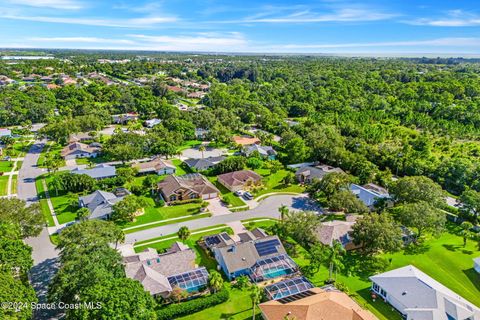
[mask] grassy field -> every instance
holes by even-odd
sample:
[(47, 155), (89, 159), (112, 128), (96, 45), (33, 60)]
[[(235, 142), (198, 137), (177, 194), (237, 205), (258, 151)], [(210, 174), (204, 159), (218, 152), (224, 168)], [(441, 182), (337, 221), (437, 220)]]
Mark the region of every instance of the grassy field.
[(12, 171), (13, 167), (13, 161), (7, 161), (1, 160), (0, 163), (0, 172), (8, 172)]
[(0, 196), (8, 195), (7, 194), (8, 182), (9, 178), (8, 176), (0, 176)]
[(220, 192), (221, 193), (221, 197), (229, 204), (233, 207), (245, 206), (246, 204), (240, 197), (236, 196), (235, 195), (235, 194), (219, 183), (216, 176), (212, 177), (208, 177), (208, 178), (217, 188)]
[(261, 195), (270, 193), (275, 192), (289, 192), (302, 193), (305, 189), (297, 184), (294, 184), (287, 186), (282, 183), (282, 179), (290, 172), (286, 170), (280, 170), (273, 174), (270, 173), (270, 170), (266, 169), (256, 169), (255, 171), (263, 177), (263, 188), (254, 193), (255, 197), (257, 197)]

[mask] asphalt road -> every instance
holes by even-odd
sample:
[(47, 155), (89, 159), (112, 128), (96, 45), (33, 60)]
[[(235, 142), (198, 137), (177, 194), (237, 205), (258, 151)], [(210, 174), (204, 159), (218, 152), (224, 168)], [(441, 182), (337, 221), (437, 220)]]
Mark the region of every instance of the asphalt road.
[[(33, 248), (32, 257), (34, 261), (34, 266), (30, 271), (29, 278), (35, 290), (40, 303), (45, 303), (48, 286), (48, 284), (55, 273), (58, 267), (57, 261), (58, 253), (50, 241), (46, 226), (38, 237), (29, 238), (24, 241)], [(45, 141), (35, 141), (25, 157), (21, 169), (19, 170), (17, 190), (17, 196), (21, 199), (25, 200), (29, 204), (38, 202), (35, 184), (35, 178), (44, 173), (41, 169), (36, 167), (36, 163), (45, 144)], [(57, 312), (47, 310), (43, 310), (35, 313), (35, 319), (56, 319), (58, 316)]]
[(291, 210), (305, 210), (321, 212), (319, 207), (314, 204), (306, 195), (274, 195), (262, 200), (256, 208), (250, 210), (238, 212), (230, 214), (214, 216), (161, 226), (128, 234), (126, 234), (126, 243), (133, 243), (137, 241), (142, 241), (169, 234), (176, 233), (181, 226), (186, 226), (191, 230), (212, 226), (245, 219), (270, 217), (268, 218), (279, 218), (278, 208), (284, 204)]

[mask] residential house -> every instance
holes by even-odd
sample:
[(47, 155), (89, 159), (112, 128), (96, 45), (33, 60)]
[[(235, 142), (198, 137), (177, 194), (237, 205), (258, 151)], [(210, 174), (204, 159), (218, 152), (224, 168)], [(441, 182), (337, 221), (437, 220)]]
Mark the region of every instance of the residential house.
[(94, 139), (90, 135), (89, 133), (81, 132), (82, 133), (71, 134), (69, 137), (69, 143), (79, 142), (83, 142)]
[(132, 164), (132, 167), (137, 169), (138, 173), (142, 174), (155, 173), (159, 175), (169, 174), (173, 174), (176, 172), (176, 168), (171, 162), (167, 160), (163, 160), (159, 157), (156, 157), (146, 162), (141, 162)]
[(5, 137), (3, 136), (11, 137), (12, 135), (12, 133), (10, 129), (6, 128), (0, 128), (0, 137)]
[(188, 99), (189, 98), (198, 99), (202, 99), (206, 94), (205, 92), (201, 91), (195, 91), (197, 92), (192, 92), (187, 94)]
[(113, 210), (113, 205), (121, 200), (127, 195), (131, 193), (123, 188), (118, 188), (114, 193), (98, 190), (86, 196), (79, 197), (79, 206), (87, 208), (91, 213), (88, 219), (109, 219)]
[(184, 161), (190, 168), (195, 170), (198, 171), (204, 171), (212, 168), (217, 164), (227, 158), (224, 156), (218, 156), (216, 157), (211, 157), (195, 159), (191, 158)]
[(293, 275), (299, 272), (298, 266), (287, 254), (279, 238), (275, 236), (256, 237), (254, 232), (242, 234), (242, 236), (238, 235), (240, 240), (228, 245), (210, 245), (213, 254), (220, 267), (229, 279), (232, 280), (243, 275), (248, 276), (254, 282), (261, 282), (280, 277)]
[(247, 187), (254, 186), (261, 184), (262, 178), (260, 175), (250, 170), (239, 170), (241, 171), (236, 171), (223, 174), (217, 176), (218, 182), (225, 186), (228, 190), (233, 191), (238, 191), (243, 189)]
[(232, 140), (235, 145), (239, 145), (242, 146), (242, 147), (260, 143), (260, 141), (259, 139), (255, 137), (243, 136), (234, 136), (233, 135)]
[(77, 142), (73, 142), (68, 145), (64, 148), (63, 148), (61, 152), (61, 156), (66, 160), (78, 158), (88, 158), (97, 157), (101, 150), (101, 148), (95, 145), (88, 145), (81, 143)]
[(335, 172), (340, 173), (345, 173), (342, 169), (323, 164), (315, 166), (306, 166), (302, 167), (295, 172), (295, 176), (300, 183), (304, 183), (308, 184), (312, 182), (316, 179), (319, 180), (323, 179), (323, 177), (329, 173)]
[(150, 119), (145, 121), (145, 126), (149, 128), (152, 128), (157, 125), (161, 123), (162, 121), (161, 119), (153, 118), (155, 119)]
[(183, 90), (182, 88), (177, 86), (173, 86), (167, 85), (167, 90), (177, 93), (182, 93), (184, 92), (184, 88)]
[(161, 195), (167, 203), (175, 201), (183, 201), (193, 199), (201, 199), (205, 200), (219, 197), (220, 192), (209, 180), (199, 173), (191, 173), (180, 176), (169, 175), (162, 181), (158, 183), (158, 188)]
[(349, 188), (351, 192), (357, 196), (366, 206), (372, 208), (379, 199), (387, 199), (390, 197), (388, 191), (384, 188), (375, 184), (372, 183), (361, 186), (355, 184), (351, 184)]
[(286, 319), (305, 320), (379, 320), (371, 312), (364, 309), (345, 293), (333, 287), (327, 287), (319, 288), (313, 287), (305, 278), (293, 278), (265, 287), (265, 291), (270, 298), (272, 294), (283, 297), (264, 302), (259, 305), (260, 309), (265, 320), (282, 320)]
[(135, 253), (132, 246), (131, 250), (123, 250), (123, 260), (126, 276), (140, 282), (146, 291), (152, 295), (167, 298), (175, 287), (179, 287), (191, 294), (202, 291), (207, 288), (209, 275), (205, 267), (197, 267), (195, 260), (196, 256), (193, 250), (181, 242), (175, 242), (167, 252), (160, 254), (153, 248), (149, 248), (142, 252)]
[(473, 259), (474, 263), (474, 270), (478, 273), (480, 273), (480, 257), (475, 258)]
[[(213, 254), (214, 248), (220, 248), (233, 245), (239, 242), (247, 242), (253, 240), (260, 239), (268, 237), (268, 235), (263, 229), (259, 228), (255, 228), (255, 229), (237, 234), (236, 236), (232, 236), (225, 232), (219, 234), (211, 235), (203, 237), (203, 241), (206, 246)], [(237, 241), (233, 238), (236, 237)]]
[(107, 178), (111, 178), (116, 176), (116, 167), (105, 164), (101, 164), (89, 169), (82, 169), (76, 168), (71, 171), (72, 174), (85, 174), (93, 178), (98, 180)]
[(198, 139), (203, 140), (207, 139), (208, 135), (210, 131), (206, 129), (200, 128), (195, 128), (195, 138)]
[(244, 148), (244, 153), (247, 157), (251, 155), (255, 152), (258, 152), (261, 157), (270, 160), (275, 160), (277, 153), (273, 148), (272, 146), (263, 146), (259, 144), (252, 144), (254, 145), (249, 145)]
[(112, 115), (112, 122), (116, 124), (126, 124), (131, 121), (135, 121), (138, 120), (138, 114), (134, 112), (130, 112), (130, 113), (114, 115)]
[(353, 231), (353, 226), (357, 218), (357, 216), (350, 215), (346, 217), (346, 221), (336, 220), (321, 223), (319, 227), (316, 230), (316, 236), (319, 241), (325, 245), (331, 246), (335, 240), (340, 242), (346, 250), (351, 250), (360, 247), (356, 245), (353, 242), (351, 235)]
[(370, 277), (373, 294), (383, 299), (402, 314), (403, 318), (407, 320), (427, 319), (442, 320), (480, 320), (480, 308), (465, 299), (427, 275), (412, 265), (403, 267)]

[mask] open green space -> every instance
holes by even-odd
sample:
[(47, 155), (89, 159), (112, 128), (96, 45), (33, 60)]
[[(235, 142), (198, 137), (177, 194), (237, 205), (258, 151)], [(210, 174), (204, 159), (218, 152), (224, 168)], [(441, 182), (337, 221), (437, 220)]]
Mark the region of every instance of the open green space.
[(14, 162), (13, 161), (9, 161), (1, 160), (0, 163), (0, 172), (8, 172), (12, 171)]
[(263, 188), (261, 188), (254, 193), (255, 197), (265, 194), (277, 192), (287, 192), (300, 193), (304, 192), (305, 188), (295, 183), (290, 185), (283, 184), (282, 179), (290, 172), (287, 170), (280, 170), (272, 174), (269, 169), (257, 169), (253, 170), (263, 177)]
[(8, 182), (9, 178), (8, 176), (0, 176), (0, 196), (4, 196), (7, 195)]
[(172, 159), (172, 163), (176, 168), (176, 175), (183, 175), (189, 173), (193, 172), (192, 171), (188, 166), (179, 159)]

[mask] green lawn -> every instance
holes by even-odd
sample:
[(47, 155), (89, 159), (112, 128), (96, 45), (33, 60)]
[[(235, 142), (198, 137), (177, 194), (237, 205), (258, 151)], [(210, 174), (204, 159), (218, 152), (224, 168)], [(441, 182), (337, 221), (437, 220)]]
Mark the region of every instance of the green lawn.
[[(57, 194), (55, 190), (49, 188), (49, 193), (52, 204), (59, 223), (62, 224), (69, 222), (74, 221), (76, 217), (76, 213), (79, 208), (78, 205), (78, 195), (73, 193), (67, 193), (63, 190), (59, 190)], [(45, 178), (48, 187), (49, 183), (53, 178), (53, 176), (50, 175)]]
[(188, 149), (201, 144), (204, 141), (198, 140), (187, 140), (189, 141), (185, 141), (183, 145), (178, 148), (177, 151), (180, 152), (186, 149)]
[[(49, 153), (53, 155), (58, 155), (60, 156), (61, 151), (64, 147), (56, 143), (50, 142), (43, 149), (37, 162), (37, 166), (40, 167), (44, 168), (45, 164), (46, 154)], [(65, 162), (63, 159), (61, 163), (60, 162), (60, 167), (65, 166)]]
[(142, 215), (137, 217), (135, 222), (131, 222), (121, 226), (124, 228), (140, 225), (147, 223), (168, 219), (180, 217), (185, 216), (189, 216), (194, 215), (200, 213), (201, 204), (197, 203), (190, 203), (181, 205), (171, 206), (164, 206), (162, 207), (156, 206), (152, 198), (146, 198), (149, 204), (145, 209), (145, 213)]
[(7, 194), (8, 182), (8, 176), (0, 176), (0, 196), (8, 195)]
[(16, 194), (17, 192), (17, 181), (18, 175), (13, 175), (12, 178), (11, 185), (12, 183), (11, 188), (11, 192), (12, 194)]
[[(415, 252), (408, 250), (381, 256), (391, 262), (386, 271), (412, 264), (433, 278), (478, 306), (480, 306), (480, 276), (474, 271), (472, 259), (480, 255), (475, 243), (471, 240), (464, 249), (462, 237), (453, 234), (459, 231), (457, 227), (449, 225), (450, 230), (437, 239), (427, 239), (424, 246), (414, 248)], [(343, 274), (339, 274), (337, 280), (345, 285), (356, 300), (363, 306), (368, 308), (381, 319), (390, 320), (401, 319), (398, 313), (392, 311), (390, 306), (386, 305), (379, 299), (374, 303), (370, 296), (370, 284), (368, 277), (378, 272), (369, 271), (369, 264), (364, 257), (349, 252), (344, 263), (348, 267)], [(315, 276), (310, 279), (315, 285), (321, 286), (328, 277), (328, 272), (326, 268), (322, 268)], [(301, 247), (298, 251), (299, 255), (293, 259), (301, 266), (308, 265), (309, 261), (303, 257), (305, 252)]]
[(251, 219), (243, 220), (241, 221), (244, 226), (249, 230), (252, 230), (256, 228), (260, 228), (264, 229), (272, 226), (276, 224), (277, 222), (277, 220), (266, 218), (264, 219), (270, 219), (268, 220), (262, 221), (257, 221), (262, 219), (260, 218), (254, 218), (256, 219)]
[(216, 176), (212, 177), (208, 177), (208, 178), (219, 190), (223, 199), (229, 204), (232, 206), (230, 207), (235, 207), (246, 206), (246, 204), (240, 197), (236, 196), (235, 195), (235, 194), (219, 183)]
[(103, 156), (96, 156), (98, 157), (88, 158), (76, 158), (75, 160), (77, 165), (88, 165), (92, 164), (93, 165), (103, 163), (110, 161), (111, 160)]
[(192, 171), (188, 166), (179, 159), (172, 159), (172, 163), (176, 168), (176, 175), (183, 175), (189, 173), (193, 172)]
[(46, 199), (45, 198), (44, 189), (42, 183), (42, 181), (43, 177), (38, 177), (35, 182), (36, 187), (42, 213), (48, 225), (49, 226), (53, 226), (55, 225)]
[(304, 192), (305, 188), (296, 184), (297, 183), (287, 186), (282, 183), (282, 179), (290, 172), (286, 170), (280, 170), (273, 174), (270, 173), (270, 170), (266, 169), (257, 169), (253, 171), (255, 171), (263, 177), (263, 188), (254, 193), (255, 197), (257, 197), (261, 195), (270, 193), (275, 192), (289, 192), (300, 193)]
[(8, 172), (12, 171), (13, 167), (13, 161), (7, 161), (1, 160), (0, 163), (0, 172)]
[(17, 161), (16, 170), (17, 171), (19, 171), (21, 168), (23, 164), (23, 161)]
[(160, 222), (145, 226), (126, 230), (123, 230), (125, 234), (136, 232), (140, 231), (169, 224), (174, 223), (178, 223), (187, 221), (209, 217), (212, 215), (209, 213), (198, 213), (200, 214), (196, 214), (183, 217), (185, 218), (180, 218), (176, 220), (172, 221)]

